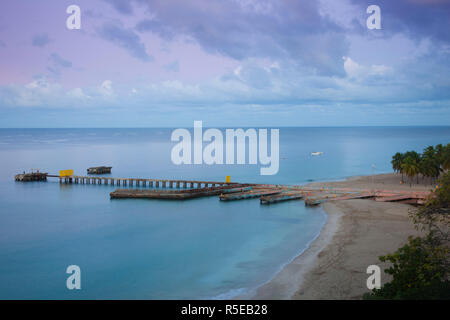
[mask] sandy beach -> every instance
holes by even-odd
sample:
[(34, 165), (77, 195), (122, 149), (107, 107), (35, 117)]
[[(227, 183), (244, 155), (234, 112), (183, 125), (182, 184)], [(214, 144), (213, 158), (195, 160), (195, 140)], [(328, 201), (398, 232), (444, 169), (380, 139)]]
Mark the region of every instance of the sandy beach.
[[(415, 229), (408, 215), (408, 211), (413, 207), (407, 204), (383, 202), (357, 199), (329, 202), (321, 205), (328, 215), (327, 222), (320, 234), (307, 250), (291, 262), (271, 281), (257, 289), (256, 293), (250, 299), (361, 299), (363, 294), (369, 291), (366, 286), (367, 275), (366, 271), (368, 266), (375, 264), (381, 267), (381, 283), (389, 282), (389, 276), (383, 271), (386, 266), (379, 261), (377, 257), (393, 252), (407, 241), (408, 236), (420, 234)], [(394, 174), (382, 174), (374, 176), (351, 177), (345, 181), (334, 182), (312, 183), (313, 186), (342, 187), (369, 189), (400, 190), (429, 190), (432, 186), (428, 183), (410, 187), (409, 183), (400, 184), (401, 176)]]

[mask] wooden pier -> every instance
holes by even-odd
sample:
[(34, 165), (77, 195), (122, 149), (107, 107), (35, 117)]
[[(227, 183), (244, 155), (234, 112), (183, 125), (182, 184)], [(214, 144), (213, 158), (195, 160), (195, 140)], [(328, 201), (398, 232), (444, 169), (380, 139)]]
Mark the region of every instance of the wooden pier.
[(305, 193), (301, 192), (283, 192), (273, 195), (266, 195), (261, 197), (260, 199), (260, 203), (263, 204), (271, 204), (279, 202), (293, 200), (302, 199), (305, 197)]
[(426, 198), (430, 196), (431, 192), (421, 191), (423, 192), (405, 191), (397, 191), (375, 190), (374, 191), (368, 190), (352, 190), (344, 189), (346, 190), (335, 189), (334, 193), (322, 192), (319, 194), (315, 194), (311, 197), (305, 198), (305, 206), (315, 206), (328, 201), (346, 200), (355, 199), (372, 199), (381, 202), (397, 202), (411, 204), (422, 204)]
[[(431, 192), (372, 190), (361, 190), (345, 188), (322, 188), (299, 186), (273, 185), (267, 184), (246, 184), (234, 182), (154, 179), (132, 178), (122, 178), (83, 176), (71, 176), (65, 177), (46, 175), (50, 177), (58, 177), (61, 183), (70, 184), (99, 184), (145, 188), (150, 188), (146, 190), (132, 189), (118, 189), (111, 193), (110, 197), (114, 199), (127, 198), (170, 199), (186, 199), (219, 195), (220, 201), (230, 201), (259, 198), (261, 204), (272, 204), (285, 201), (298, 200), (304, 200), (305, 206), (316, 206), (329, 201), (360, 199), (370, 199), (383, 202), (398, 202), (412, 204), (422, 204)], [(150, 189), (175, 189), (172, 191), (154, 191)]]
[(398, 202), (412, 204), (422, 204), (431, 193), (426, 191), (398, 191), (340, 188), (327, 188), (300, 186), (294, 186), (263, 184), (240, 183), (234, 182), (185, 180), (134, 178), (122, 178), (91, 176), (83, 176), (71, 175), (67, 176), (53, 175), (37, 172), (19, 174), (15, 176), (15, 180), (23, 182), (40, 181), (47, 181), (47, 178), (57, 178), (61, 184), (81, 184), (110, 185), (128, 187), (134, 187), (134, 189), (128, 188), (117, 189), (109, 194), (111, 199), (138, 198), (181, 200), (201, 197), (218, 196), (221, 201), (229, 201), (260, 198), (260, 203), (265, 205), (294, 200), (304, 200), (305, 206), (316, 206), (328, 201), (359, 199), (371, 199), (381, 202)]
[(243, 185), (236, 185), (234, 186), (210, 187), (197, 189), (183, 190), (155, 190), (133, 189), (118, 189), (110, 193), (111, 199), (128, 198), (162, 199), (179, 200), (189, 199), (203, 197), (215, 196), (219, 195), (235, 193), (239, 193), (251, 190), (251, 187)]
[(258, 189), (254, 188), (252, 189), (244, 192), (229, 194), (221, 194), (219, 198), (220, 198), (221, 201), (225, 201), (240, 200), (247, 199), (258, 198), (262, 196), (266, 196), (271, 195), (278, 194), (283, 191), (282, 190), (272, 189)]
[(183, 188), (199, 188), (216, 187), (237, 185), (239, 183), (233, 182), (201, 181), (189, 180), (152, 179), (140, 178), (117, 178), (109, 177), (87, 176), (72, 176), (62, 177), (54, 175), (48, 175), (48, 177), (52, 177), (59, 178), (59, 183), (70, 184), (98, 184), (135, 187), (164, 188), (174, 188), (178, 189)]

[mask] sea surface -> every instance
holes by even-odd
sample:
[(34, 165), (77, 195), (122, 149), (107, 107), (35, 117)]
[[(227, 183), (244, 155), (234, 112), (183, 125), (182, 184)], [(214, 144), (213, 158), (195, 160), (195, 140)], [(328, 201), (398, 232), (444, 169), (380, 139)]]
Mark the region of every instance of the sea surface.
[[(109, 193), (117, 187), (106, 185), (60, 185), (57, 179), (49, 178), (48, 182), (19, 183), (14, 181), (15, 174), (34, 169), (55, 174), (64, 169), (73, 169), (77, 175), (85, 175), (87, 167), (105, 165), (114, 167), (110, 176), (224, 181), (228, 174), (236, 182), (303, 184), (314, 181), (338, 180), (351, 176), (391, 172), (390, 160), (395, 151), (422, 150), (427, 146), (450, 142), (450, 127), (353, 127), (349, 128), (280, 128), (280, 166), (278, 174), (271, 176), (260, 176), (260, 165), (174, 165), (171, 160), (171, 129), (0, 129), (0, 299), (175, 299), (228, 298), (251, 291), (269, 280), (316, 238), (328, 218), (320, 208), (305, 208), (303, 201), (292, 201), (269, 206), (261, 206), (258, 199), (232, 202), (220, 202), (217, 197), (178, 201), (137, 199), (123, 200), (110, 200)], [(68, 265), (78, 265), (81, 270), (81, 290), (68, 290), (66, 285)], [(309, 154), (320, 150), (324, 155), (314, 157)]]

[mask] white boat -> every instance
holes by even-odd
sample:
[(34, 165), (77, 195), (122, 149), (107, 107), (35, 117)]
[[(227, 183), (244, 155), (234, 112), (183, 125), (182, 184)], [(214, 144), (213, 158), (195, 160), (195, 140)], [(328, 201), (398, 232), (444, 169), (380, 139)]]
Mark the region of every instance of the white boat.
[(318, 156), (323, 154), (323, 152), (311, 152), (311, 155), (314, 156)]

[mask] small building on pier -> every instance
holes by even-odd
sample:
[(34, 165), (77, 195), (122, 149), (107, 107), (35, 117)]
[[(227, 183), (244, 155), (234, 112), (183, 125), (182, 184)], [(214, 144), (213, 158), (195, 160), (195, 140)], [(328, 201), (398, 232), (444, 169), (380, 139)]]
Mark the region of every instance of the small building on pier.
[(106, 174), (111, 173), (111, 171), (112, 167), (100, 166), (98, 167), (92, 167), (87, 169), (87, 173), (90, 174)]
[(27, 173), (19, 174), (15, 175), (15, 181), (27, 182), (36, 181), (46, 181), (48, 173), (42, 173), (38, 171), (36, 172)]

